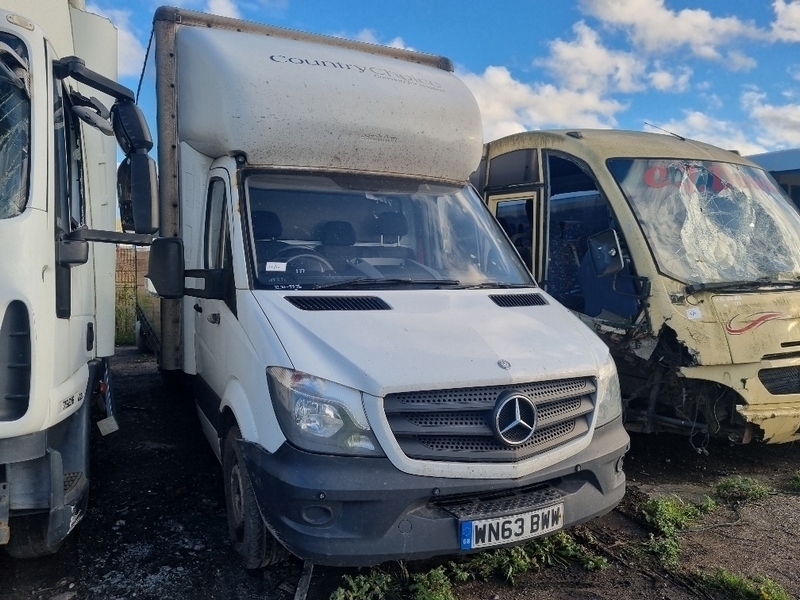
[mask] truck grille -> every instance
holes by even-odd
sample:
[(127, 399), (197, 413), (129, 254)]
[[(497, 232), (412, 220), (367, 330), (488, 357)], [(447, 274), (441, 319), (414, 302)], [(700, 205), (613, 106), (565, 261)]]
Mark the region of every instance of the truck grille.
[[(393, 434), (404, 453), (410, 458), (459, 462), (488, 462), (503, 463), (520, 461), (554, 448), (588, 433), (594, 406), (594, 393), (596, 389), (592, 379), (586, 378), (571, 379), (523, 384), (511, 387), (499, 386), (399, 393), (387, 395), (384, 400), (384, 409)], [(495, 436), (491, 425), (493, 411), (499, 395), (509, 389), (525, 394), (535, 403), (538, 412), (537, 426), (531, 439), (521, 446), (513, 447), (506, 446)]]
[(31, 340), (28, 309), (23, 302), (16, 300), (9, 303), (0, 328), (0, 421), (13, 421), (19, 419), (27, 412), (30, 399), (31, 371)]
[(784, 395), (800, 393), (800, 366), (788, 366), (765, 369), (761, 369), (758, 373), (758, 378), (771, 395)]

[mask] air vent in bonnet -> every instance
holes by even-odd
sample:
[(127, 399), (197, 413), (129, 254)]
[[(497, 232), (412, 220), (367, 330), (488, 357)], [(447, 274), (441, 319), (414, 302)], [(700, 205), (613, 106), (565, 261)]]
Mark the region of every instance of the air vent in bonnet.
[(492, 295), (489, 296), (493, 302), (499, 306), (504, 307), (542, 306), (548, 304), (547, 300), (542, 295), (535, 293), (530, 293), (526, 294), (514, 294)]
[(392, 310), (388, 304), (378, 297), (360, 296), (285, 296), (286, 300), (299, 309), (309, 311), (353, 311), (376, 310)]

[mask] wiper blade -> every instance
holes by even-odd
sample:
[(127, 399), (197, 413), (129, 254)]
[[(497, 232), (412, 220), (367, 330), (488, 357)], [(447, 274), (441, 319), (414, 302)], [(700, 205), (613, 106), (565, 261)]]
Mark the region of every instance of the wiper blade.
[(775, 280), (766, 278), (749, 281), (723, 282), (701, 283), (691, 284), (686, 286), (686, 294), (692, 294), (699, 291), (709, 290), (724, 291), (724, 290), (735, 291), (757, 289), (780, 286), (793, 288), (800, 287), (800, 281), (796, 280)]
[(460, 289), (512, 289), (533, 288), (537, 288), (538, 286), (531, 283), (521, 284), (517, 284), (497, 282), (485, 282), (478, 284), (469, 284), (460, 286)]
[(419, 285), (443, 287), (452, 287), (461, 285), (458, 280), (440, 279), (383, 278), (358, 277), (353, 279), (328, 283), (323, 283), (313, 286), (313, 289), (347, 289), (353, 287), (394, 287)]

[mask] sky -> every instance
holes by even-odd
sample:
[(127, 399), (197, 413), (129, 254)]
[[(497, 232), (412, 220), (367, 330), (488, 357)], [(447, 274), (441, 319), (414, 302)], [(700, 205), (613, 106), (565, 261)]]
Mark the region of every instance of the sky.
[[(173, 5), (277, 26), (371, 42), (447, 56), (479, 102), (486, 142), (518, 131), (553, 128), (610, 128), (657, 131), (647, 124), (748, 155), (800, 146), (800, 0), (713, 0), (688, 2), (680, 0), (494, 0), (490, 2), (419, 0), (176, 0)], [(136, 90), (152, 25), (152, 14), (161, 3), (154, 0), (86, 0), (87, 9), (110, 18), (119, 30), (119, 70), (122, 83)]]

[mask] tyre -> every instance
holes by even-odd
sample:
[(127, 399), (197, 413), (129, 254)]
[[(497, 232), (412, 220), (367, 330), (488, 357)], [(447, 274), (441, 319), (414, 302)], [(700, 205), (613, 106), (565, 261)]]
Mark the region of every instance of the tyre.
[(229, 532), (233, 548), (239, 555), (245, 569), (256, 569), (278, 563), (286, 557), (287, 551), (266, 528), (259, 512), (251, 482), (237, 440), (241, 438), (241, 433), (237, 425), (228, 430), (223, 449), (223, 468), (224, 486)]
[(150, 345), (146, 335), (141, 325), (141, 321), (137, 319), (134, 326), (135, 342), (136, 346), (141, 352), (146, 353), (152, 353), (152, 349)]
[(61, 542), (53, 545), (47, 542), (48, 521), (49, 513), (39, 513), (23, 516), (13, 517), (10, 522), (11, 535), (8, 543), (5, 547), (6, 551), (12, 558), (25, 559), (41, 557), (56, 553), (61, 546)]

